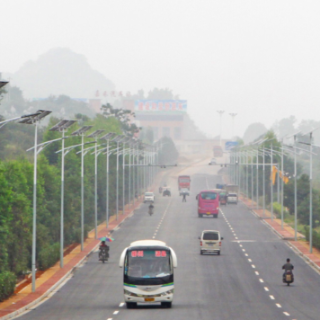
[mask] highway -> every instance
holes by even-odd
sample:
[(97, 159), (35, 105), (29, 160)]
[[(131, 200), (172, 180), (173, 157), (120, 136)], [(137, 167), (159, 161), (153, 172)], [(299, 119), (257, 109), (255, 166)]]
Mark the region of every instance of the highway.
[[(191, 174), (191, 194), (183, 204), (177, 190), (176, 174), (167, 180), (172, 189), (172, 197), (163, 197), (156, 193), (155, 214), (150, 217), (147, 213), (147, 205), (143, 205), (112, 234), (115, 240), (110, 246), (110, 259), (105, 265), (98, 261), (98, 253), (93, 253), (85, 264), (76, 271), (73, 277), (50, 298), (36, 308), (19, 318), (25, 320), (52, 320), (69, 319), (76, 320), (93, 319), (98, 320), (117, 319), (121, 320), (164, 319), (262, 320), (280, 319), (315, 320), (320, 318), (319, 294), (320, 282), (320, 275), (295, 254), (285, 241), (281, 240), (260, 220), (251, 213), (243, 204), (223, 206), (218, 218), (198, 218), (195, 196), (202, 189), (215, 188), (215, 184), (221, 182), (221, 177), (217, 173), (220, 167), (203, 164), (184, 170), (183, 174)], [(123, 249), (135, 240), (152, 238), (164, 241), (175, 250), (178, 258), (178, 267), (175, 271), (175, 293), (172, 309), (164, 309), (159, 306), (140, 306), (136, 309), (127, 309), (123, 301), (123, 287), (122, 270), (118, 266), (119, 257)], [(204, 229), (220, 230), (223, 239), (221, 255), (200, 255), (198, 238)], [(282, 267), (286, 258), (290, 258), (295, 267), (295, 282), (289, 288), (282, 283)]]

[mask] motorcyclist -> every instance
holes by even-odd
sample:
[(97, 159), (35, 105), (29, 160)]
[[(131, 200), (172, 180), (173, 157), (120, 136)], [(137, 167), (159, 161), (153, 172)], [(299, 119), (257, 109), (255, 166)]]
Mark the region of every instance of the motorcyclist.
[(99, 247), (99, 261), (100, 259), (102, 254), (102, 250), (106, 250), (107, 254), (106, 255), (107, 258), (109, 258), (109, 247), (104, 240), (102, 240)]
[(285, 261), (287, 262), (283, 265), (282, 269), (284, 269), (284, 273), (283, 276), (285, 276), (285, 274), (287, 271), (291, 271), (292, 273), (292, 271), (294, 268), (294, 267), (291, 263), (289, 258)]
[(152, 214), (153, 213), (154, 205), (151, 203), (148, 208), (150, 208), (148, 210), (149, 214)]

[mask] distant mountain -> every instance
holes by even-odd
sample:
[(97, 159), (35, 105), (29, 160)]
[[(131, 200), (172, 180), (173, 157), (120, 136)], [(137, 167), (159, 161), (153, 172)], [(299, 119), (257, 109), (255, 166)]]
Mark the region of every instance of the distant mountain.
[(84, 55), (78, 54), (67, 48), (54, 48), (43, 54), (35, 61), (28, 61), (13, 75), (10, 83), (19, 87), (23, 92), (25, 97), (29, 99), (38, 98), (46, 98), (52, 95), (56, 96), (61, 95), (66, 95), (72, 98), (93, 98), (96, 91), (109, 91), (114, 89), (114, 84), (98, 71), (92, 69)]

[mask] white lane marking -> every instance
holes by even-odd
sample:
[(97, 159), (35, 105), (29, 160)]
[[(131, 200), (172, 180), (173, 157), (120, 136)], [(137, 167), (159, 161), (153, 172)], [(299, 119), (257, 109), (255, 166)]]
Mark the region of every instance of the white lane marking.
[(248, 257), (248, 255), (249, 254), (245, 253), (245, 256)]
[(279, 308), (283, 307), (281, 305), (277, 303), (276, 306)]
[(275, 300), (274, 296), (273, 295), (269, 295), (269, 296), (271, 300)]
[(243, 249), (241, 250), (244, 252), (247, 250)]
[(256, 275), (259, 275), (259, 272), (257, 271), (255, 271)]
[(155, 236), (151, 237), (154, 239), (155, 239)]
[(264, 287), (265, 291), (269, 292), (268, 291), (270, 290), (266, 287)]
[(112, 320), (112, 318), (108, 318), (107, 320)]
[(289, 316), (291, 315), (287, 312), (282, 312), (285, 314), (283, 315)]
[(241, 244), (238, 246), (243, 247)]
[(252, 262), (252, 260), (250, 259), (247, 260), (250, 262)]
[(252, 264), (252, 268), (256, 268), (255, 265)]
[(120, 312), (117, 310), (116, 311), (115, 310), (113, 314), (116, 315)]
[(126, 303), (122, 302), (119, 304), (119, 307), (123, 307), (125, 304)]
[(260, 278), (259, 281), (262, 283), (264, 283), (264, 280)]
[(238, 237), (235, 237), (235, 239), (238, 239)]

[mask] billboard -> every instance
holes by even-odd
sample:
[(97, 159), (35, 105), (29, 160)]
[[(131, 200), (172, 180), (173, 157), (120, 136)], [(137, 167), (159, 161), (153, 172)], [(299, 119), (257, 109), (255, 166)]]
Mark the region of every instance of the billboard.
[(136, 111), (187, 111), (187, 100), (135, 100), (135, 104), (134, 109)]
[(225, 150), (231, 150), (232, 148), (237, 146), (238, 144), (238, 142), (236, 141), (226, 141), (225, 144)]

